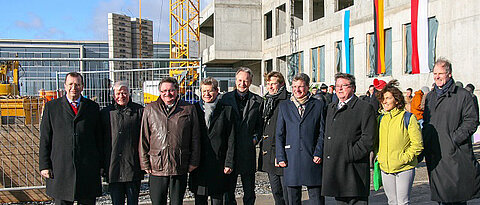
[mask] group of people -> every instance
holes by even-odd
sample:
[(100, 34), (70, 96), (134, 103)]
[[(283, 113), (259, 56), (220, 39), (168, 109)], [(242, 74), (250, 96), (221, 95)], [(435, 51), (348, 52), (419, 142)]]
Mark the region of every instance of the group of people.
[[(329, 93), (327, 85), (320, 87), (321, 92), (310, 92), (310, 78), (302, 72), (294, 77), (291, 84), (292, 93), (287, 91), (285, 80), (280, 72), (273, 71), (265, 75), (267, 94), (261, 97), (250, 91), (253, 75), (249, 68), (240, 67), (236, 73), (236, 90), (220, 95), (217, 81), (209, 76), (200, 82), (201, 100), (192, 105), (179, 98), (179, 85), (175, 78), (165, 77), (159, 84), (160, 98), (144, 107), (131, 101), (127, 82), (118, 82), (113, 85), (114, 104), (100, 110), (95, 102), (81, 96), (83, 81), (81, 74), (68, 73), (65, 82), (66, 96), (46, 103), (41, 124), (40, 169), (47, 182), (47, 193), (59, 204), (94, 204), (96, 196), (101, 194), (101, 175), (108, 181), (113, 204), (124, 204), (126, 196), (128, 204), (137, 204), (141, 181), (145, 173), (149, 173), (149, 188), (152, 204), (166, 204), (169, 197), (171, 204), (182, 204), (187, 185), (195, 196), (195, 204), (215, 204), (235, 204), (235, 188), (240, 175), (243, 191), (243, 204), (255, 204), (255, 174), (257, 170), (267, 172), (275, 204), (301, 204), (302, 186), (307, 186), (310, 204), (325, 204), (325, 196), (334, 197), (337, 204), (367, 204), (370, 191), (370, 168), (372, 153), (380, 165), (384, 188), (389, 204), (408, 204), (417, 165), (424, 157), (428, 168), (432, 200), (445, 204), (464, 204), (470, 199), (480, 197), (480, 166), (473, 154), (471, 138), (479, 123), (478, 114), (469, 91), (454, 85), (450, 61), (440, 58), (435, 64), (433, 73), (435, 84), (434, 89), (426, 95), (422, 114), (405, 111), (407, 103), (395, 80), (388, 82), (375, 82), (370, 97), (361, 99), (355, 95), (356, 81), (353, 75), (342, 73), (335, 74), (335, 93)], [(260, 149), (257, 161), (256, 148), (258, 144)]]

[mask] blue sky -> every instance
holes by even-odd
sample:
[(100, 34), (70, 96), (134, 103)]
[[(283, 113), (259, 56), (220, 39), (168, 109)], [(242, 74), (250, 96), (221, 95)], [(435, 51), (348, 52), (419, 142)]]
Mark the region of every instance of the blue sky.
[[(123, 14), (134, 17), (138, 17), (139, 11), (139, 4), (138, 0), (0, 0), (2, 9), (2, 19), (0, 22), (0, 39), (37, 39), (60, 40), (107, 40), (107, 14), (111, 12)], [(142, 0), (142, 17), (154, 21), (154, 41), (168, 41), (169, 21), (169, 0)], [(200, 0), (202, 9), (213, 0)]]

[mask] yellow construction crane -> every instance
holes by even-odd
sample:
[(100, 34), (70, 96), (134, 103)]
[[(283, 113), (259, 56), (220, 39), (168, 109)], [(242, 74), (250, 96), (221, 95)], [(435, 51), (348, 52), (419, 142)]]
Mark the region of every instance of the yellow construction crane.
[[(200, 0), (170, 0), (170, 59), (178, 59), (199, 58), (199, 39), (200, 35), (199, 28), (200, 4)], [(185, 91), (185, 86), (192, 86), (199, 76), (195, 68), (191, 66), (200, 66), (200, 61), (176, 61), (174, 62), (170, 62), (170, 68), (169, 75), (177, 78), (181, 86), (181, 92)]]

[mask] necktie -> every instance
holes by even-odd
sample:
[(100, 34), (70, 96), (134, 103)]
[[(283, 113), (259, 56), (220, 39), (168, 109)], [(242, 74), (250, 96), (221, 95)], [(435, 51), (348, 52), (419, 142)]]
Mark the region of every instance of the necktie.
[(75, 101), (74, 100), (71, 104), (76, 108), (78, 108), (78, 103)]
[(346, 105), (346, 103), (344, 102), (340, 102), (338, 108), (339, 109), (340, 109)]
[(298, 108), (299, 114), (302, 118), (303, 116), (304, 112), (304, 108), (303, 105), (300, 105)]

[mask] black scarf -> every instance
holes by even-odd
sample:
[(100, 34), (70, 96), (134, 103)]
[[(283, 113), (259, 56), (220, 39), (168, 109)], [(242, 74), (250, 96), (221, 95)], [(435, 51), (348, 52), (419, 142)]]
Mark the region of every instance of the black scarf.
[(285, 88), (285, 86), (282, 86), (275, 94), (271, 95), (268, 92), (265, 96), (263, 113), (262, 116), (265, 121), (266, 121), (271, 118), (276, 107), (279, 101), (277, 100), (281, 93), (284, 92)]
[(439, 97), (446, 93), (449, 89), (454, 83), (454, 82), (453, 78), (450, 78), (447, 82), (441, 89), (435, 84), (434, 88), (437, 95), (437, 97)]

